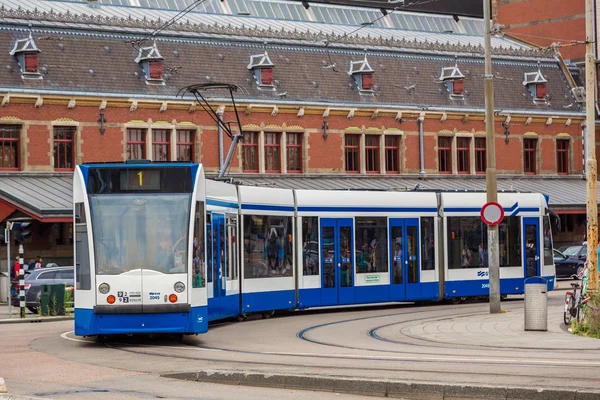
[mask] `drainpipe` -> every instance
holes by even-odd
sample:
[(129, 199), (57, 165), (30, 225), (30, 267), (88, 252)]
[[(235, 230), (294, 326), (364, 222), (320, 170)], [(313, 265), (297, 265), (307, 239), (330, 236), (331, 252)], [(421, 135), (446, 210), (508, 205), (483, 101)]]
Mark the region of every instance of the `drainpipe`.
[[(218, 136), (219, 158), (219, 170), (220, 172), (223, 168), (223, 129), (221, 124), (218, 124)], [(220, 121), (221, 120), (222, 120), (224, 112), (224, 108), (225, 107), (221, 106), (217, 109), (216, 113)]]
[(424, 167), (424, 126), (423, 128), (424, 122), (424, 114), (422, 113), (417, 120), (417, 121), (419, 128), (419, 139), (420, 161), (420, 175), (425, 175), (426, 173)]

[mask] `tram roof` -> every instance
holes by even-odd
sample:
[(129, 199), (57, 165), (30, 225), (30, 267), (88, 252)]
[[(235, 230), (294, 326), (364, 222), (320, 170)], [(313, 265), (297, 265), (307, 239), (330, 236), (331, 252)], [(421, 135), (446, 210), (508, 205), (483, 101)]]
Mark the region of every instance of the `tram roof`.
[[(385, 176), (377, 177), (371, 176), (359, 177), (335, 176), (331, 175), (325, 176), (259, 176), (231, 175), (232, 180), (243, 185), (249, 185), (293, 189), (322, 190), (360, 190), (383, 191), (418, 191), (455, 192), (485, 192), (486, 186), (485, 177), (453, 177)], [(586, 182), (578, 176), (557, 178), (553, 177), (527, 177), (501, 176), (497, 179), (499, 192), (541, 193), (549, 196), (549, 206), (558, 210), (585, 210), (586, 200)]]

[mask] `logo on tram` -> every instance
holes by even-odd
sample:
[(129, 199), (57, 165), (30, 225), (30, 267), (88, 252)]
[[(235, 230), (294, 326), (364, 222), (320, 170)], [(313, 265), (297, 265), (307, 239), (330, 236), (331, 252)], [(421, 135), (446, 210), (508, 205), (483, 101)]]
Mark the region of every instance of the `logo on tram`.
[(489, 272), (487, 271), (478, 271), (477, 276), (480, 277), (487, 277), (489, 276)]

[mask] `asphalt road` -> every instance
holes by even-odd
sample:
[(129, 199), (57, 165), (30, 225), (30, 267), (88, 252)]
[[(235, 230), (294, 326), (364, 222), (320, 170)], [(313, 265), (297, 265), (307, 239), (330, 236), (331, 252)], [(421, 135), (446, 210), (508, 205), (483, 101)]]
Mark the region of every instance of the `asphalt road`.
[(490, 315), (488, 303), (471, 303), (456, 305), (415, 306), (410, 304), (277, 314), (267, 321), (256, 315), (241, 323), (227, 322), (212, 325), (206, 335), (187, 337), (183, 344), (167, 338), (120, 338), (101, 345), (90, 339), (74, 337), (72, 321), (0, 325), (1, 339), (6, 345), (0, 347), (0, 376), (5, 378), (11, 393), (58, 399), (114, 398), (125, 399), (151, 398), (192, 399), (334, 399), (353, 399), (362, 397), (334, 392), (320, 392), (218, 384), (170, 379), (162, 376), (177, 373), (217, 373), (229, 376), (233, 373), (262, 373), (266, 376), (280, 374), (309, 377), (332, 377), (336, 379), (393, 379), (416, 383), (435, 383), (441, 385), (477, 385), (569, 390), (587, 389), (594, 390), (600, 387), (600, 341), (571, 335), (562, 323), (563, 286), (568, 288), (568, 282), (561, 281), (558, 289), (548, 294), (548, 332), (524, 332), (523, 327), (523, 301), (518, 296), (502, 303), (506, 313)]

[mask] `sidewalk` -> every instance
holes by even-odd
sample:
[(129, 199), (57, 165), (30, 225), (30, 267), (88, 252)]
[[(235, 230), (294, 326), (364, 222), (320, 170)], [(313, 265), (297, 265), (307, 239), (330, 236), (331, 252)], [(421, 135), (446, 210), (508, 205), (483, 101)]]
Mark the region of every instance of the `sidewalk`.
[(10, 317), (7, 303), (0, 303), (0, 324), (24, 323), (45, 322), (58, 321), (71, 320), (74, 318), (73, 315), (58, 316), (43, 316), (36, 314), (31, 313), (29, 310), (26, 310), (26, 318), (20, 318), (20, 308), (12, 306), (12, 316)]

